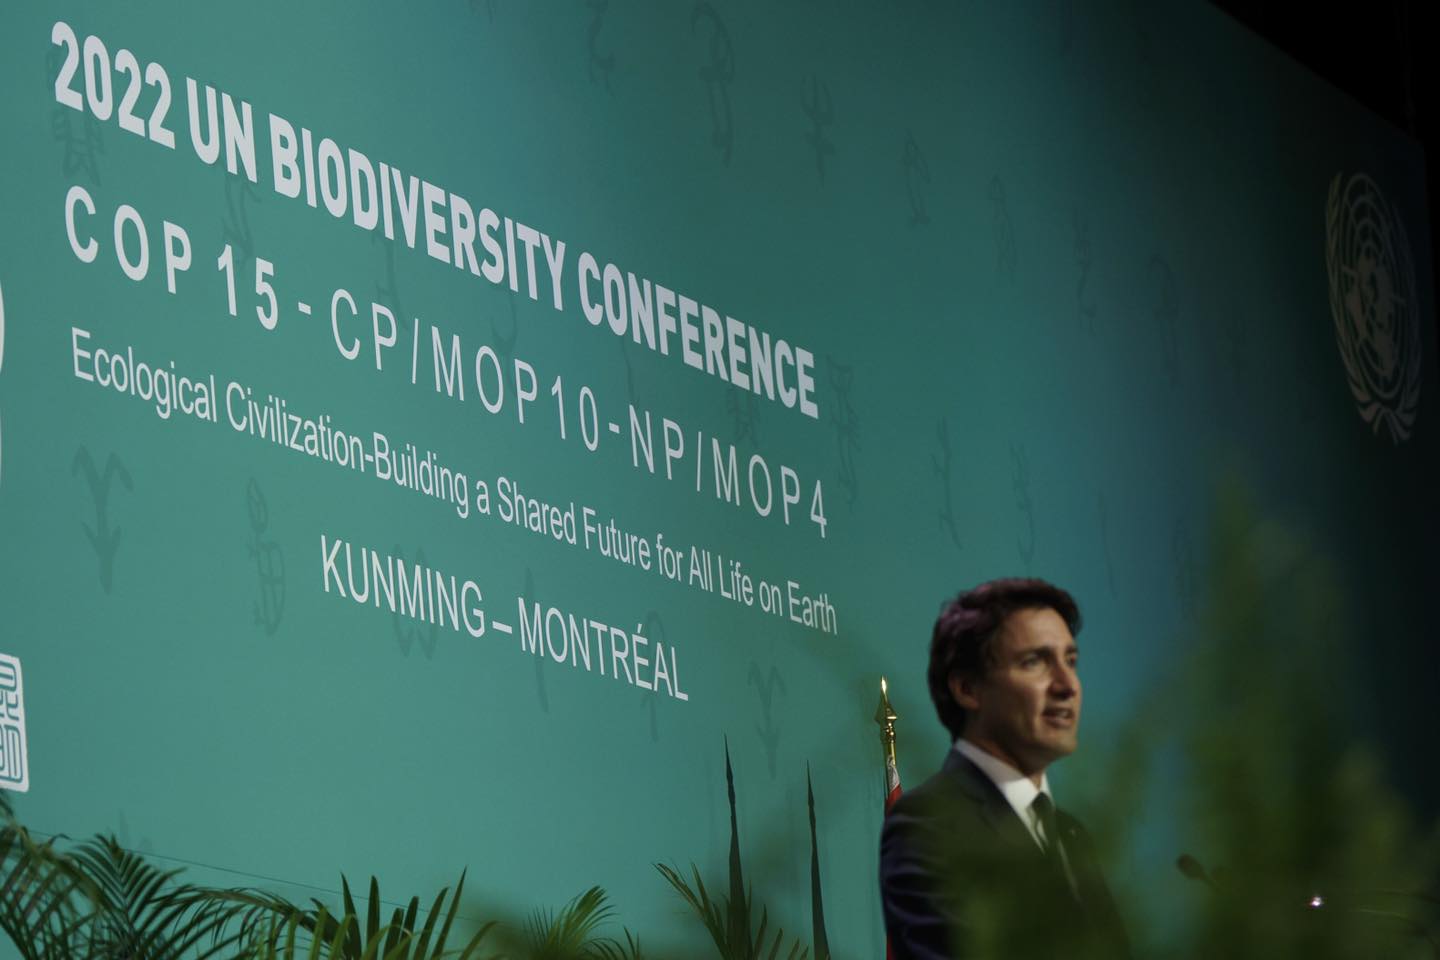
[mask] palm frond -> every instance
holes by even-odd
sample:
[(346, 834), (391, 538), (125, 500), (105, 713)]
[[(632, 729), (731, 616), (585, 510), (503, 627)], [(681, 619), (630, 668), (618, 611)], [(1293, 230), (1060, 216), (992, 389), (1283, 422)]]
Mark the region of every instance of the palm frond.
[(322, 904), (313, 914), (298, 910), (285, 917), (274, 917), (263, 933), (240, 954), (248, 960), (323, 960), (345, 956), (355, 926), (341, 918), (338, 922)]
[(638, 935), (633, 934), (628, 928), (623, 928), (624, 944), (613, 938), (604, 938), (592, 941), (587, 945), (582, 953), (582, 960), (644, 960)]
[(171, 904), (178, 909), (177, 918), (209, 931), (215, 948), (205, 952), (210, 955), (228, 951), (245, 955), (258, 949), (268, 939), (272, 943), (277, 930), (293, 922), (303, 928), (305, 911), (284, 898), (262, 891), (250, 889), (217, 889), (185, 887), (170, 893)]
[(693, 888), (676, 869), (668, 865), (656, 863), (656, 868), (696, 913), (710, 935), (721, 957), (727, 958), (733, 956), (726, 908), (710, 897), (695, 865), (691, 865), (694, 882)]
[(452, 895), (448, 887), (438, 893), (427, 912), (423, 927), (417, 930), (416, 923), (420, 913), (420, 897), (412, 897), (404, 911), (396, 907), (388, 924), (380, 925), (382, 899), (377, 878), (371, 877), (364, 927), (346, 878), (342, 877), (342, 901), (344, 912), (338, 917), (330, 915), (324, 905), (316, 901), (316, 911), (301, 918), (300, 922), (318, 942), (332, 944), (327, 955), (335, 960), (437, 960), (454, 955), (458, 960), (470, 960), (495, 926), (494, 921), (483, 924), (463, 947), (456, 951), (447, 949), (467, 875), (463, 872)]
[(573, 899), (556, 914), (546, 910), (537, 910), (531, 917), (529, 930), (535, 944), (537, 956), (552, 957), (567, 957), (577, 955), (595, 929), (612, 915), (613, 911), (602, 888), (595, 885)]
[[(783, 930), (777, 927), (769, 938), (768, 910), (762, 908), (758, 929), (751, 934), (752, 895), (748, 890), (738, 904), (727, 897), (716, 900), (710, 896), (696, 866), (691, 864), (693, 885), (676, 869), (668, 865), (656, 863), (656, 868), (697, 915), (711, 937), (720, 960), (776, 960), (786, 943)], [(797, 938), (789, 942), (789, 950), (783, 955), (789, 960), (806, 960), (810, 950)]]
[[(0, 926), (25, 960), (72, 960), (77, 957), (137, 960), (211, 960), (222, 956), (285, 960), (429, 960), (474, 958), (495, 923), (485, 923), (457, 950), (449, 947), (465, 882), (463, 872), (453, 893), (442, 888), (420, 923), (420, 899), (412, 897), (406, 910), (394, 909), (387, 924), (381, 924), (383, 902), (377, 880), (372, 877), (363, 923), (347, 880), (342, 877), (343, 912), (337, 916), (322, 902), (307, 910), (273, 894), (251, 889), (215, 889), (181, 883), (178, 869), (165, 870), (123, 847), (113, 836), (98, 836), (63, 853), (52, 840), (38, 844), (15, 819), (8, 799), (0, 794)], [(610, 916), (602, 894), (564, 912), (566, 923), (584, 930)]]
[(95, 911), (89, 924), (90, 952), (97, 956), (140, 957), (151, 960), (198, 960), (231, 955), (252, 940), (258, 925), (273, 917), (285, 917), (297, 909), (274, 895), (244, 890), (211, 890), (177, 882), (178, 870), (162, 870), (121, 845), (113, 836), (100, 836), (78, 846), (72, 856), (74, 865), (88, 879)]
[(16, 823), (7, 797), (0, 811), (4, 823), (0, 827), (0, 925), (25, 960), (45, 960), (73, 955), (87, 939), (87, 927), (94, 912), (91, 884), (70, 858), (55, 849), (53, 840), (37, 843), (24, 827)]
[(496, 930), (505, 957), (515, 960), (641, 960), (639, 938), (623, 927), (624, 942), (599, 931), (614, 919), (614, 910), (603, 887), (594, 886), (579, 894), (557, 911), (542, 908), (533, 911), (523, 923), (507, 925)]

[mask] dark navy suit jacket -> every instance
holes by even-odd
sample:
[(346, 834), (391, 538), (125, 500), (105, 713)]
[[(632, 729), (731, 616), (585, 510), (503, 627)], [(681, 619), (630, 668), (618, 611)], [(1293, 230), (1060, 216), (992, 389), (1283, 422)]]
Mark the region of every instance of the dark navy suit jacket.
[(1057, 810), (1057, 824), (1076, 890), (1072, 889), (1064, 873), (1048, 860), (995, 784), (973, 763), (952, 749), (941, 771), (918, 788), (904, 793), (886, 817), (881, 839), (880, 882), (886, 928), (896, 960), (955, 960), (982, 957), (1010, 960), (1025, 958), (1128, 958), (1129, 947), (1122, 923), (1097, 863), (1092, 841), (1076, 819)]

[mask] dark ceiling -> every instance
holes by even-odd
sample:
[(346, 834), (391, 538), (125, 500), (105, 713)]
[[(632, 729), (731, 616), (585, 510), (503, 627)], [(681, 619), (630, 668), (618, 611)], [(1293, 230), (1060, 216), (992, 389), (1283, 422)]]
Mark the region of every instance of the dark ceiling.
[(1412, 0), (1378, 0), (1364, 5), (1346, 4), (1327, 10), (1313, 3), (1271, 2), (1264, 0), (1214, 0), (1214, 5), (1405, 130), (1422, 141), (1433, 128), (1433, 98), (1427, 94), (1435, 71), (1424, 55), (1423, 42), (1434, 39), (1434, 3), (1417, 3)]
[(1432, 257), (1432, 277), (1438, 276), (1434, 245), (1440, 234), (1440, 206), (1437, 202), (1436, 95), (1437, 70), (1434, 55), (1439, 4), (1414, 0), (1373, 0), (1364, 4), (1347, 3), (1329, 7), (1325, 4), (1255, 0), (1212, 0), (1213, 4), (1416, 139), (1425, 149)]

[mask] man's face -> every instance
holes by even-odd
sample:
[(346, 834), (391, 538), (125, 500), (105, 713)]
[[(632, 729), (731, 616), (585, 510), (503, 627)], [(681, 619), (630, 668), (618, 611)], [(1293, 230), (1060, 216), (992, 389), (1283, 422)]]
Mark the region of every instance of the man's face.
[(1063, 618), (1051, 608), (1038, 608), (1017, 611), (1007, 618), (992, 643), (992, 660), (981, 677), (955, 677), (949, 682), (957, 703), (968, 711), (964, 736), (1026, 774), (1037, 777), (1052, 762), (1076, 750), (1081, 701), (1081, 685), (1076, 671), (1078, 648)]

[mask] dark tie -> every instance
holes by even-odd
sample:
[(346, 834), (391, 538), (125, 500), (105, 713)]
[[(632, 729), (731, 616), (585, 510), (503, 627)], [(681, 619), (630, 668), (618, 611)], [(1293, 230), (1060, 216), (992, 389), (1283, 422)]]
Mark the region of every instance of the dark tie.
[(1031, 807), (1043, 827), (1044, 837), (1043, 849), (1047, 863), (1057, 876), (1062, 879), (1067, 889), (1074, 896), (1075, 892), (1062, 858), (1059, 827), (1054, 806), (1047, 794), (1040, 792), (1032, 803)]
[(1032, 810), (1041, 824), (1044, 836), (1042, 845), (1048, 858), (1058, 859), (1058, 828), (1054, 806), (1047, 793), (1038, 793), (1030, 806)]

